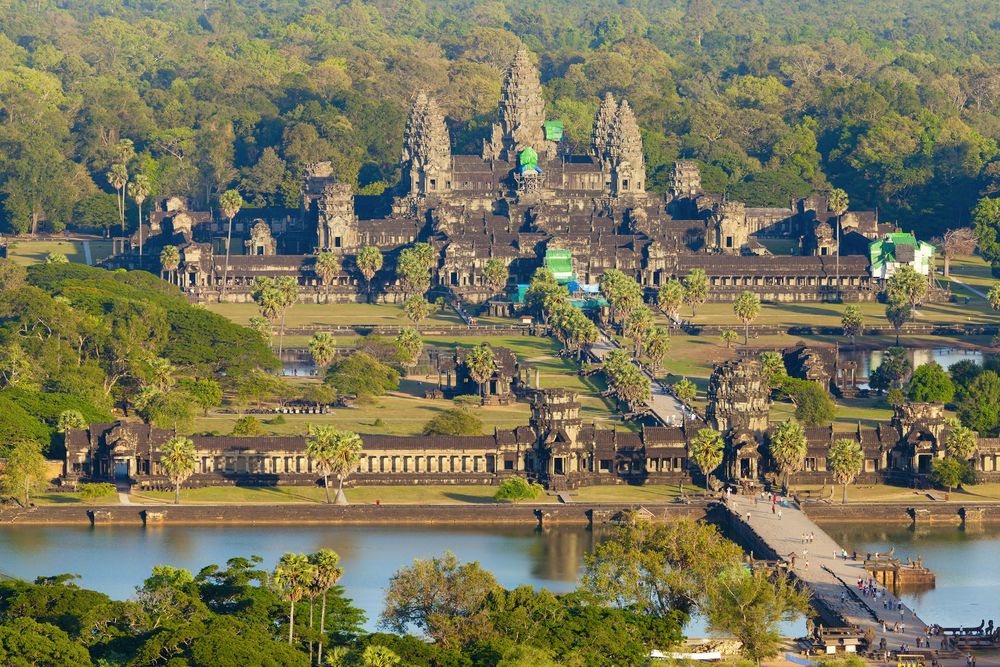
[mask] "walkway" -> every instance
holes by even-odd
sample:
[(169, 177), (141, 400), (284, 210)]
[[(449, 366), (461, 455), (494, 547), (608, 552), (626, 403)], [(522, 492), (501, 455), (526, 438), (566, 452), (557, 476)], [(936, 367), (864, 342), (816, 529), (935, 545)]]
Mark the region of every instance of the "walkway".
[[(926, 623), (904, 604), (902, 611), (897, 610), (898, 599), (888, 593), (893, 610), (885, 609), (882, 598), (877, 600), (858, 594), (857, 577), (866, 575), (861, 561), (844, 560), (836, 556), (841, 553), (841, 547), (803, 512), (793, 507), (782, 507), (782, 517), (773, 514), (769, 503), (754, 504), (753, 496), (733, 496), (726, 501), (729, 508), (784, 560), (788, 562), (792, 553), (796, 553), (794, 572), (828, 608), (842, 615), (847, 622), (862, 629), (873, 628), (877, 641), (884, 636), (890, 649), (895, 650), (905, 643), (910, 651), (916, 650), (916, 637), (922, 635)], [(891, 626), (898, 622), (905, 626), (905, 633), (892, 633)], [(815, 536), (812, 542), (803, 545), (801, 535), (805, 533), (811, 533)], [(883, 619), (891, 630), (883, 635), (880, 624)], [(939, 642), (932, 639), (935, 649)]]
[[(657, 380), (644, 369), (642, 369), (644, 374), (651, 379), (651, 399), (648, 404), (650, 410), (656, 418), (665, 424), (678, 426), (682, 425), (686, 414), (688, 419), (692, 419), (692, 414), (684, 408), (682, 403), (678, 399), (668, 392), (665, 386)], [(602, 331), (599, 341), (590, 347), (591, 351), (601, 362), (607, 354), (620, 346), (609, 336)]]
[(84, 240), (82, 243), (84, 253), (85, 263), (89, 266), (93, 266), (94, 263), (89, 240)]
[(950, 280), (961, 285), (968, 290), (973, 293), (984, 299), (988, 300), (987, 294), (961, 280), (953, 276), (950, 276)]

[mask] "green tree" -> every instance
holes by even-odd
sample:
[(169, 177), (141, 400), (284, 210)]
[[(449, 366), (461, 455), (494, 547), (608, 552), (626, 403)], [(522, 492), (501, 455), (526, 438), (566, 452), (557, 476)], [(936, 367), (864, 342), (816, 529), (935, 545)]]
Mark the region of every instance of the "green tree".
[(173, 245), (167, 245), (162, 248), (159, 259), (162, 272), (169, 273), (171, 277), (171, 282), (177, 284), (176, 272), (180, 264), (180, 256), (178, 248)]
[(657, 304), (660, 310), (667, 316), (670, 321), (670, 327), (673, 327), (679, 319), (680, 310), (685, 300), (686, 291), (680, 281), (675, 278), (672, 278), (665, 283), (661, 287), (657, 295)]
[(336, 341), (333, 335), (328, 332), (316, 332), (310, 338), (308, 345), (309, 352), (314, 364), (320, 369), (324, 369), (332, 362), (336, 355)]
[(436, 258), (430, 245), (425, 243), (419, 243), (402, 251), (398, 255), (396, 270), (397, 278), (401, 283), (405, 292), (410, 295), (422, 295), (430, 287), (430, 271), (435, 263)]
[(361, 657), (361, 662), (364, 667), (393, 667), (400, 664), (400, 657), (387, 647), (379, 645), (369, 645), (364, 650)]
[(836, 412), (836, 406), (825, 387), (816, 381), (787, 377), (781, 379), (781, 389), (783, 394), (792, 401), (795, 406), (795, 419), (810, 426), (817, 426), (832, 421)]
[(276, 592), (289, 603), (289, 615), (288, 644), (292, 645), (294, 639), (295, 611), (296, 604), (304, 597), (313, 583), (317, 569), (304, 554), (285, 553), (280, 559), (276, 567), (271, 580)]
[(482, 605), (488, 595), (499, 590), (499, 585), (493, 575), (480, 567), (478, 562), (461, 564), (452, 553), (446, 552), (444, 556), (428, 559), (418, 559), (410, 566), (402, 567), (393, 574), (387, 587), (384, 609), (379, 623), (401, 634), (411, 626), (426, 634), (443, 647), (448, 648), (472, 641), (487, 629)]
[(355, 259), (356, 264), (366, 283), (367, 287), (368, 301), (371, 302), (372, 281), (374, 277), (383, 266), (383, 257), (381, 252), (376, 246), (364, 246), (358, 252)]
[(891, 301), (886, 305), (886, 318), (894, 328), (896, 339), (896, 346), (900, 345), (900, 333), (903, 326), (913, 318), (913, 308), (907, 303), (902, 303)]
[(898, 347), (892, 347), (887, 350), (879, 366), (872, 372), (869, 383), (872, 388), (882, 392), (892, 387), (900, 387), (910, 374), (912, 368), (905, 349)]
[(787, 371), (785, 367), (783, 358), (780, 352), (772, 351), (765, 351), (760, 353), (759, 359), (763, 376), (768, 386), (773, 389), (782, 386), (787, 376)]
[(832, 188), (828, 196), (828, 207), (838, 218), (848, 211), (849, 205), (849, 198), (847, 192), (838, 188)]
[(761, 304), (760, 299), (755, 293), (748, 291), (743, 291), (734, 302), (733, 309), (736, 316), (744, 325), (745, 329), (744, 344), (748, 345), (748, 336), (749, 326), (756, 318), (759, 314), (761, 309)]
[(483, 431), (483, 421), (468, 410), (460, 407), (447, 409), (437, 414), (426, 423), (422, 430), (422, 435), (451, 435), (458, 436), (481, 435)]
[(226, 252), (223, 278), (220, 296), (220, 302), (224, 299), (228, 285), (228, 274), (230, 263), (230, 257), (233, 220), (245, 203), (237, 190), (226, 190), (219, 198), (219, 204), (221, 212), (228, 222), (226, 245)]
[(495, 293), (500, 292), (506, 286), (509, 275), (507, 264), (502, 259), (496, 258), (490, 258), (483, 267), (483, 279), (487, 286)]
[(17, 667), (33, 665), (73, 665), (77, 667), (86, 667), (93, 664), (86, 647), (72, 640), (65, 631), (49, 623), (40, 623), (31, 618), (14, 618), (0, 625), (0, 662)]
[(175, 494), (175, 505), (180, 503), (180, 487), (195, 471), (197, 464), (197, 458), (193, 441), (183, 436), (174, 436), (164, 444), (160, 451), (159, 467), (174, 486)]
[(955, 397), (955, 388), (950, 376), (940, 365), (933, 361), (920, 366), (914, 371), (907, 388), (907, 395), (910, 400), (921, 402), (935, 402), (950, 403)]
[(309, 424), (306, 451), (323, 477), (327, 503), (332, 504), (329, 489), (329, 474), (337, 474), (339, 484), (335, 502), (340, 505), (348, 504), (343, 491), (343, 482), (357, 466), (360, 461), (362, 453), (362, 440), (357, 434), (340, 430), (328, 425), (317, 425)]
[(851, 438), (839, 438), (833, 443), (828, 454), (828, 466), (837, 481), (843, 485), (842, 503), (847, 504), (847, 486), (855, 481), (863, 470), (864, 460), (864, 455), (859, 442)]
[(709, 476), (723, 462), (724, 444), (721, 433), (711, 428), (701, 428), (689, 443), (689, 452), (691, 460), (696, 464), (705, 478), (707, 491)]
[(368, 352), (357, 351), (347, 356), (340, 358), (328, 367), (324, 382), (336, 390), (338, 396), (364, 399), (380, 396), (399, 387), (399, 374), (393, 369), (380, 362)]
[(499, 502), (501, 501), (514, 502), (525, 500), (533, 500), (541, 493), (541, 489), (537, 484), (533, 484), (523, 477), (512, 477), (503, 481), (494, 495), (494, 499)]
[(670, 347), (670, 339), (667, 327), (657, 327), (653, 326), (650, 330), (644, 344), (644, 353), (650, 364), (651, 369), (655, 373), (659, 370), (669, 351)]
[(419, 332), (413, 328), (404, 328), (400, 332), (393, 341), (402, 365), (406, 368), (412, 368), (416, 367), (423, 349), (423, 342)]
[(316, 256), (315, 267), (315, 271), (322, 281), (324, 289), (324, 302), (329, 304), (329, 289), (331, 281), (341, 272), (340, 258), (330, 251), (321, 251)]
[(0, 479), (0, 490), (5, 495), (11, 497), (19, 497), (23, 507), (29, 506), (31, 493), (36, 489), (42, 487), (47, 481), (46, 468), (41, 446), (38, 442), (23, 439), (15, 441), (7, 446), (4, 454), (5, 462)]
[(234, 437), (258, 437), (264, 434), (264, 429), (259, 419), (252, 415), (245, 415), (237, 419), (234, 423), (230, 435)]
[(628, 315), (623, 322), (622, 328), (624, 337), (633, 343), (633, 357), (639, 357), (646, 341), (650, 335), (654, 326), (654, 320), (651, 312), (646, 306), (637, 306), (632, 308)]
[(278, 355), (280, 359), (283, 349), (283, 338), (285, 330), (285, 322), (288, 309), (297, 302), (299, 293), (299, 286), (295, 278), (291, 276), (279, 276), (274, 282), (280, 315)]
[(67, 264), (69, 261), (65, 254), (61, 253), (50, 252), (46, 254), (45, 259), (45, 264)]
[(911, 310), (915, 310), (925, 299), (929, 289), (928, 277), (919, 273), (908, 265), (901, 265), (887, 281), (885, 289), (887, 300), (890, 304), (907, 304)]
[(79, 410), (69, 409), (60, 412), (57, 423), (57, 431), (64, 434), (71, 429), (85, 429), (89, 427), (86, 418)]
[(741, 549), (721, 535), (715, 526), (686, 519), (665, 524), (653, 524), (641, 521), (619, 527), (614, 535), (596, 546), (586, 557), (581, 586), (603, 604), (663, 619), (669, 618), (677, 612), (688, 614), (697, 609), (705, 610), (708, 603), (707, 593), (720, 573), (731, 566), (739, 566), (743, 556)]
[(117, 191), (119, 218), (122, 236), (125, 234), (125, 216), (124, 205), (125, 189), (128, 182), (128, 172), (125, 165), (120, 163), (113, 165), (106, 175), (107, 182)]
[(987, 295), (988, 301), (993, 310), (1000, 311), (1000, 284), (995, 284), (990, 289)]
[(309, 561), (314, 570), (313, 584), (320, 591), (321, 599), (320, 622), (320, 635), (317, 659), (317, 664), (323, 664), (323, 654), (326, 638), (327, 597), (330, 589), (337, 585), (343, 574), (343, 570), (339, 565), (339, 554), (330, 549), (322, 549), (317, 552), (309, 555)]
[(528, 288), (525, 293), (525, 304), (529, 311), (542, 319), (543, 323), (548, 323), (549, 316), (553, 309), (568, 298), (568, 293), (565, 287), (559, 284), (550, 270), (545, 267), (540, 267), (534, 273)]
[(433, 307), (424, 297), (418, 294), (414, 294), (407, 297), (403, 304), (403, 310), (406, 317), (415, 325), (417, 325), (431, 314)]
[(219, 383), (210, 378), (201, 378), (197, 379), (184, 379), (180, 381), (180, 386), (194, 401), (203, 411), (203, 415), (207, 416), (209, 410), (218, 407), (222, 404), (223, 393)]
[(948, 489), (949, 494), (957, 487), (974, 479), (972, 468), (968, 461), (949, 456), (941, 459), (935, 459), (932, 463), (931, 476), (934, 482)]
[(697, 396), (697, 388), (695, 384), (687, 378), (683, 378), (672, 386), (674, 395), (686, 406), (690, 405), (690, 402)]
[(975, 431), (964, 426), (959, 425), (951, 428), (945, 437), (945, 449), (948, 455), (964, 461), (968, 461), (974, 457), (978, 450), (978, 437)]
[(738, 338), (738, 334), (734, 330), (726, 328), (722, 331), (720, 335), (720, 340), (725, 344), (727, 349), (730, 349), (733, 342), (735, 342)]
[(600, 289), (602, 294), (610, 304), (612, 322), (625, 323), (629, 318), (633, 311), (641, 306), (643, 301), (643, 292), (641, 286), (630, 276), (617, 269), (609, 269), (600, 276)]
[(778, 467), (783, 477), (783, 488), (787, 489), (790, 476), (802, 469), (807, 450), (807, 444), (803, 427), (799, 422), (790, 419), (773, 427), (769, 439), (769, 449), (770, 455)]
[(683, 279), (684, 295), (684, 302), (691, 307), (692, 319), (696, 316), (697, 308), (708, 299), (709, 288), (709, 284), (707, 276), (703, 269), (694, 269)]
[(741, 642), (741, 652), (743, 656), (760, 664), (762, 660), (773, 657), (779, 653), (782, 639), (778, 629), (779, 622), (789, 622), (810, 610), (809, 591), (799, 587), (785, 574), (780, 572), (773, 574), (758, 568), (751, 570), (739, 565), (731, 565), (722, 572), (708, 589), (709, 600), (707, 614), (710, 628), (714, 631), (735, 637)]
[(970, 384), (958, 406), (958, 416), (962, 424), (977, 431), (984, 436), (996, 433), (1000, 427), (1000, 376), (992, 370), (982, 371)]
[(1000, 198), (986, 197), (980, 199), (972, 212), (973, 220), (973, 228), (975, 232), (981, 254), (986, 260), (994, 264), (1000, 262)]
[(137, 204), (137, 228), (139, 236), (139, 256), (142, 257), (143, 253), (142, 207), (145, 200), (151, 191), (151, 186), (150, 179), (144, 174), (140, 173), (135, 176), (133, 180), (128, 186), (128, 193)]
[(469, 375), (479, 386), (481, 396), (484, 395), (484, 385), (493, 375), (497, 369), (495, 356), (492, 349), (489, 345), (482, 343), (468, 351), (465, 358), (465, 363), (468, 369)]
[(845, 309), (841, 319), (841, 325), (844, 335), (850, 337), (852, 348), (855, 346), (855, 340), (856, 336), (862, 335), (864, 330), (864, 321), (862, 312), (859, 306), (855, 305), (848, 305)]

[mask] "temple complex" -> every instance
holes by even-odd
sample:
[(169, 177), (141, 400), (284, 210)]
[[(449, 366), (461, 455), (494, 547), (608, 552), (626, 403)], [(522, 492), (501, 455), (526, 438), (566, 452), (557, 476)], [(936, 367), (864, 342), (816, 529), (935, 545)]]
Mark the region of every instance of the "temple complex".
[[(548, 253), (566, 253), (579, 285), (594, 284), (607, 269), (620, 269), (649, 289), (702, 268), (710, 280), (709, 300), (730, 300), (747, 289), (770, 301), (872, 300), (896, 266), (907, 261), (926, 273), (934, 247), (893, 231), (871, 211), (832, 212), (825, 194), (798, 199), (780, 208), (756, 208), (703, 190), (698, 163), (688, 160), (676, 162), (665, 195), (649, 192), (640, 130), (628, 101), (606, 94), (595, 116), (589, 152), (572, 155), (564, 142), (562, 122), (548, 117), (539, 77), (530, 53), (522, 47), (506, 69), (496, 118), (479, 155), (454, 155), (445, 115), (435, 99), (424, 91), (416, 93), (404, 127), (400, 185), (381, 197), (355, 196), (327, 162), (313, 163), (305, 170), (300, 208), (243, 209), (232, 222), (233, 241), (227, 266), (225, 248), (230, 222), (214, 212), (188, 210), (178, 198), (161, 202), (137, 234), (116, 240), (117, 253), (106, 262), (111, 267), (146, 268), (176, 282), (193, 300), (247, 301), (254, 277), (288, 275), (298, 280), (301, 301), (351, 302), (366, 299), (369, 290), (353, 261), (361, 247), (376, 246), (386, 259), (372, 283), (380, 299), (397, 302), (403, 293), (395, 274), (395, 257), (402, 248), (421, 240), (435, 249), (431, 290), (470, 303), (509, 299), (484, 281), (483, 270), (490, 259), (501, 259), (508, 267), (511, 287), (528, 282)], [(341, 272), (324, 285), (315, 270), (315, 254), (326, 251), (341, 255)], [(159, 250), (167, 244), (179, 247), (180, 266), (165, 271), (158, 264)]]

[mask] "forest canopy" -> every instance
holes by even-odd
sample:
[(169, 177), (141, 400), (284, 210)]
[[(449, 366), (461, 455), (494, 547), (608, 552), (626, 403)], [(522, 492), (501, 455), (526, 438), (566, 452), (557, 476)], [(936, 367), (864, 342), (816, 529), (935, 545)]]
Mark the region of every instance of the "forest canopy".
[(412, 91), (423, 88), (436, 95), (448, 115), (456, 152), (476, 153), (495, 113), (503, 69), (521, 42), (537, 56), (547, 99), (547, 116), (564, 121), (568, 148), (585, 151), (598, 101), (608, 91), (630, 100), (643, 131), (651, 189), (663, 191), (672, 162), (679, 157), (700, 161), (705, 187), (755, 205), (787, 205), (788, 198), (835, 186), (849, 192), (853, 208), (878, 208), (882, 217), (927, 235), (966, 223), (978, 198), (999, 192), (1000, 5), (993, 1), (893, 0), (847, 1), (633, 0), (612, 5), (598, 0), (389, 0), (329, 2), (322, 0), (124, 0), (12, 0), (0, 6), (0, 229), (11, 232), (103, 227), (115, 219), (114, 188), (107, 179), (120, 139), (134, 142), (128, 173), (148, 176), (152, 197), (187, 195), (198, 207), (211, 206), (220, 192), (237, 186), (251, 205), (296, 205), (304, 163), (330, 159), (339, 177), (361, 193), (378, 194), (397, 182), (404, 118)]

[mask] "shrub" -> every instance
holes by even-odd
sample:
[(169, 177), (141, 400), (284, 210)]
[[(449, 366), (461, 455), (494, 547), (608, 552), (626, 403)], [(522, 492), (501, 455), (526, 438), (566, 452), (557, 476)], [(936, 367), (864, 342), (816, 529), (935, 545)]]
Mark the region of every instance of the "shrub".
[(251, 415), (247, 415), (239, 418), (234, 424), (230, 435), (238, 437), (251, 437), (263, 435), (263, 429), (259, 420), (255, 417)]
[(279, 415), (275, 417), (264, 421), (265, 424), (272, 425), (282, 425), (286, 423), (286, 419), (283, 415)]
[(117, 491), (116, 487), (110, 483), (103, 482), (101, 483), (89, 483), (81, 484), (79, 488), (80, 496), (85, 499), (93, 499), (115, 495)]
[(425, 424), (422, 431), (423, 435), (456, 435), (460, 436), (471, 435), (482, 435), (483, 422), (469, 411), (463, 408), (450, 408), (436, 415)]
[(513, 502), (524, 500), (531, 500), (537, 498), (542, 490), (540, 486), (520, 477), (513, 477), (502, 482), (494, 496), (494, 500)]
[(453, 402), (460, 407), (473, 407), (481, 405), (481, 396), (474, 394), (471, 395), (467, 394), (454, 397)]

